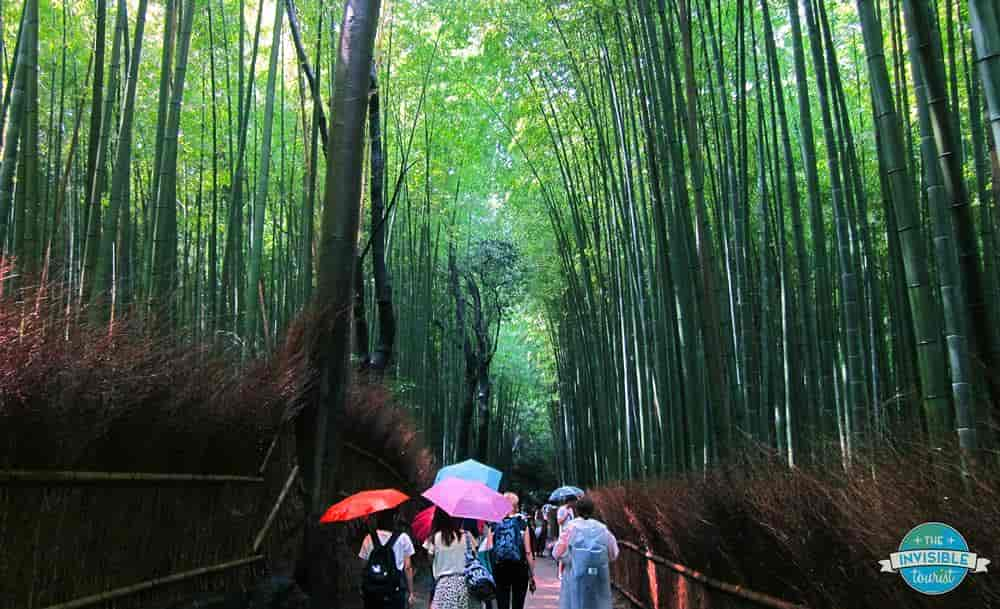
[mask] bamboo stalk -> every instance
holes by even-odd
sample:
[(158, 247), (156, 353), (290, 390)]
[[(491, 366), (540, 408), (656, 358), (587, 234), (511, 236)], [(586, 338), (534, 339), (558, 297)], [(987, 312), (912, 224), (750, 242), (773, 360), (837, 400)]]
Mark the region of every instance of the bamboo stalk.
[(234, 568), (258, 562), (263, 559), (264, 555), (255, 555), (215, 565), (195, 569), (145, 581), (73, 600), (49, 606), (43, 609), (75, 609), (135, 594), (152, 588)]
[(255, 484), (264, 482), (264, 477), (258, 477), (231, 475), (162, 473), (74, 471), (4, 470), (0, 470), (0, 484), (25, 483), (57, 483), (78, 484), (101, 483), (140, 483), (144, 482), (157, 483), (192, 482), (201, 483), (226, 483)]
[(263, 476), (271, 458), (275, 448), (284, 430), (284, 422), (278, 428), (274, 435), (267, 451), (258, 470), (258, 475)]
[(297, 464), (291, 471), (286, 481), (284, 486), (270, 512), (263, 526), (255, 538), (252, 551), (257, 552), (281, 508), (286, 498), (299, 471), (299, 467)]
[(807, 609), (804, 605), (796, 604), (762, 593), (712, 578), (700, 572), (680, 564), (672, 562), (641, 548), (635, 544), (627, 541), (618, 541), (619, 545), (640, 554), (651, 561), (674, 571), (685, 577), (695, 580), (707, 586), (756, 603), (762, 606), (777, 609)]

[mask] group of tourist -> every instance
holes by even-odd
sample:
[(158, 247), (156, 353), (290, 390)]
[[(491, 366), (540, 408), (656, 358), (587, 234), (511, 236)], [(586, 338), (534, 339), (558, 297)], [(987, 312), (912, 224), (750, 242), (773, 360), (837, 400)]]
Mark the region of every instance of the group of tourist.
[[(483, 527), (481, 523), (452, 517), (439, 508), (435, 511), (429, 536), (422, 545), (432, 560), (433, 587), (429, 609), (479, 609), (484, 605), (489, 609), (491, 604), (477, 600), (469, 588), (468, 558), (477, 554), (488, 553), (495, 589), (496, 609), (523, 609), (528, 591), (535, 592), (535, 559), (544, 555), (548, 548), (549, 518), (555, 520), (558, 536), (551, 546), (550, 556), (557, 561), (560, 584), (560, 609), (611, 609), (609, 563), (617, 559), (619, 550), (616, 539), (606, 526), (594, 518), (594, 503), (587, 497), (568, 497), (553, 515), (539, 509), (531, 520), (519, 511), (519, 497), (513, 493), (504, 493), (511, 505), (510, 513), (500, 522)], [(414, 601), (412, 556), (417, 552), (410, 537), (396, 527), (394, 511), (386, 511), (376, 514), (376, 544), (371, 533), (364, 539), (359, 556), (366, 564), (363, 586), (365, 609), (408, 609)]]

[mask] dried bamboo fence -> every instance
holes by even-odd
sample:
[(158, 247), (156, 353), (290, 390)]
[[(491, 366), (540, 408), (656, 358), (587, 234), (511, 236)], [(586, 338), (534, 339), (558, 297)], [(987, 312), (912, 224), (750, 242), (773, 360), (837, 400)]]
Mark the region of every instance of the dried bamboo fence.
[[(0, 470), (0, 596), (4, 609), (70, 609), (87, 608), (130, 609), (166, 606), (196, 596), (246, 589), (265, 570), (288, 570), (290, 560), (300, 546), (302, 507), (294, 455), (294, 436), (290, 430), (276, 435), (258, 469), (252, 475), (29, 470)], [(377, 454), (352, 444), (346, 444), (344, 471), (349, 472), (343, 493), (374, 485), (409, 486), (407, 479)], [(344, 528), (344, 562), (351, 563), (348, 556), (358, 530)], [(343, 569), (343, 588), (350, 586), (351, 568)]]
[(632, 603), (642, 609), (808, 609), (804, 606), (739, 586), (720, 581), (695, 570), (663, 558), (628, 541), (618, 541), (622, 550), (619, 559), (612, 564), (611, 571), (613, 586)]

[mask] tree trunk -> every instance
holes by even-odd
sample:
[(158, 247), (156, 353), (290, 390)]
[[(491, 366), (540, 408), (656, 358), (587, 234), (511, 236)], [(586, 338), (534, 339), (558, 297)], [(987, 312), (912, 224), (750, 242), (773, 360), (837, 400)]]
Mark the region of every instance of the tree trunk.
[(26, 15), (25, 22), (25, 103), (26, 107), (22, 122), (24, 142), (18, 167), (19, 177), (18, 195), (15, 204), (15, 231), (13, 252), (18, 258), (18, 268), (29, 275), (35, 271), (35, 251), (36, 215), (38, 208), (42, 203), (39, 194), (38, 157), (38, 113), (39, 109), (38, 92), (39, 13), (38, 8), (38, 0), (27, 0), (25, 4)]
[(465, 459), (470, 456), (470, 437), (474, 414), (475, 402), (474, 398), (477, 373), (473, 352), (466, 328), (465, 313), (465, 298), (461, 286), (453, 244), (449, 246), (448, 261), (449, 266), (450, 288), (455, 303), (456, 319), (455, 327), (462, 347), (465, 365), (462, 407), (459, 418), (456, 443), (456, 457)]
[[(154, 147), (154, 159), (151, 186), (152, 211), (148, 219), (149, 226), (145, 227), (146, 235), (155, 235), (159, 203), (159, 194), (162, 176), (160, 170), (163, 162), (164, 142), (169, 116), (170, 78), (174, 63), (173, 55), (176, 36), (176, 23), (179, 3), (183, 0), (166, 0), (164, 22), (163, 45), (161, 60), (157, 116), (156, 137)], [(143, 279), (141, 289), (146, 290), (147, 297), (153, 293), (154, 258), (155, 238), (148, 238), (144, 244), (144, 252), (141, 260)]]
[[(212, 136), (212, 194), (210, 230), (209, 229), (207, 292), (208, 299), (207, 310), (207, 328), (209, 336), (214, 336), (217, 326), (217, 320), (219, 315), (218, 256), (218, 161), (220, 154), (218, 147), (218, 125), (217, 120), (218, 104), (212, 102), (211, 106)], [(213, 93), (213, 101), (216, 88), (216, 67), (214, 25), (212, 7), (213, 2), (209, 1), (207, 7), (209, 45), (210, 89)]]
[(25, 1), (22, 18), (22, 27), (16, 52), (14, 75), (10, 81), (12, 85), (8, 106), (8, 118), (4, 135), (3, 158), (0, 168), (0, 251), (5, 251), (6, 233), (10, 209), (13, 199), (15, 170), (18, 158), (18, 149), (23, 130), (23, 115), (25, 110), (27, 73), (28, 33), (24, 26), (30, 15), (30, 3)]
[(302, 42), (293, 0), (284, 0), (289, 19), (290, 28), (298, 59), (307, 79), (312, 97), (319, 131), (324, 148), (326, 147), (328, 138), (327, 122), (323, 108), (322, 100), (317, 76), (314, 75)]
[[(923, 162), (923, 183), (929, 208), (940, 298), (943, 304), (943, 332), (946, 342), (948, 361), (951, 373), (952, 395), (955, 415), (954, 422), (958, 424), (957, 434), (962, 450), (975, 450), (976, 437), (972, 414), (972, 392), (967, 331), (968, 326), (967, 307), (961, 287), (958, 258), (958, 249), (941, 169), (936, 160), (938, 153), (931, 124), (931, 105), (925, 79), (926, 71), (921, 69), (918, 61), (913, 61), (912, 69), (920, 132), (920, 145)], [(928, 421), (928, 425), (948, 424), (946, 430), (931, 428), (931, 441), (935, 444), (953, 445), (951, 432), (952, 418), (949, 410), (948, 417)], [(916, 58), (918, 39), (911, 34), (908, 40), (911, 54)]]
[[(90, 115), (87, 162), (84, 185), (86, 189), (86, 212), (88, 231), (88, 247), (92, 250), (98, 248), (100, 237), (99, 232), (101, 217), (100, 197), (97, 189), (96, 176), (99, 161), (98, 156), (102, 130), (110, 128), (102, 119), (102, 97), (104, 93), (104, 68), (106, 17), (107, 13), (107, 0), (97, 0), (96, 28), (94, 44), (94, 77), (92, 85), (92, 103)], [(81, 291), (81, 301), (90, 297), (90, 292)], [(113, 93), (109, 85), (108, 92), (109, 98)], [(92, 282), (92, 278), (84, 278), (88, 283)]]
[(326, 499), (333, 496), (338, 478), (340, 439), (342, 416), (349, 381), (350, 321), (362, 188), (363, 140), (369, 76), (381, 0), (347, 0), (341, 30), (334, 77), (335, 86), (331, 112), (333, 119), (328, 147), (316, 306), (318, 315), (308, 355), (309, 362), (319, 377), (315, 395), (298, 418), (297, 443), (308, 495), (304, 552), (301, 572), (305, 572), (313, 609), (325, 609), (337, 605), (336, 593), (337, 571), (328, 527), (317, 524)]
[(275, 91), (277, 74), (279, 68), (278, 57), (281, 44), (281, 30), (284, 11), (276, 5), (266, 91), (262, 138), (257, 189), (254, 199), (252, 235), (245, 293), (244, 342), (251, 347), (257, 344), (262, 305), (256, 295), (262, 274), (261, 269), (264, 241), (265, 214), (267, 205), (271, 158), (271, 145), (273, 125)]
[(951, 433), (951, 405), (947, 397), (947, 372), (942, 344), (940, 338), (940, 313), (930, 284), (924, 238), (920, 226), (918, 203), (907, 168), (902, 130), (896, 111), (882, 44), (882, 32), (876, 19), (872, 0), (856, 0), (868, 59), (868, 66), (877, 130), (880, 136), (879, 160), (889, 191), (886, 195), (891, 201), (900, 243), (908, 293), (908, 301), (912, 316), (918, 352), (918, 361), (925, 416), (933, 447), (941, 446)]
[(812, 397), (816, 404), (812, 419), (816, 424), (813, 434), (818, 439), (828, 439), (831, 434), (829, 422), (834, 420), (833, 359), (832, 331), (833, 315), (830, 296), (832, 292), (821, 198), (811, 109), (798, 2), (794, 0), (788, 0), (788, 13), (793, 45), (803, 162), (806, 171), (807, 191), (810, 210), (810, 229), (815, 270), (811, 288), (817, 312), (815, 335), (818, 341), (819, 371), (816, 386), (817, 393)]
[(732, 415), (722, 351), (723, 347), (720, 332), (720, 312), (715, 294), (718, 281), (713, 239), (707, 216), (707, 208), (704, 191), (704, 174), (698, 116), (696, 107), (698, 94), (695, 80), (692, 33), (693, 17), (687, 0), (680, 0), (681, 29), (684, 66), (683, 72), (687, 113), (683, 124), (688, 146), (688, 155), (691, 168), (695, 202), (695, 235), (696, 259), (700, 269), (697, 278), (703, 310), (702, 331), (709, 378), (709, 408), (718, 414), (715, 439), (721, 461), (726, 462), (733, 443)]
[(159, 169), (160, 179), (155, 212), (154, 249), (151, 297), (155, 317), (164, 330), (168, 330), (174, 320), (174, 293), (178, 285), (177, 278), (177, 179), (178, 141), (180, 130), (180, 119), (195, 5), (195, 0), (188, 0), (184, 7), (183, 20), (178, 37), (178, 49), (167, 122), (164, 133), (162, 163)]
[(371, 75), (371, 91), (368, 120), (369, 129), (371, 174), (370, 180), (372, 247), (372, 263), (375, 286), (374, 297), (377, 305), (378, 333), (375, 349), (370, 358), (370, 367), (378, 372), (382, 372), (391, 364), (395, 340), (396, 324), (392, 301), (392, 287), (386, 264), (385, 252), (386, 248), (386, 213), (384, 194), (384, 184), (385, 162), (382, 142), (380, 104), (376, 70), (373, 63)]
[[(1000, 7), (995, 0), (969, 0), (969, 18), (983, 90), (989, 112), (989, 121), (995, 150), (1000, 150)], [(977, 108), (970, 111), (977, 112)]]
[[(101, 323), (108, 320), (109, 305), (114, 299), (111, 293), (113, 264), (112, 255), (114, 242), (117, 237), (118, 218), (123, 200), (127, 203), (128, 197), (122, 197), (122, 184), (127, 185), (130, 178), (131, 135), (136, 89), (137, 69), (133, 67), (138, 63), (136, 59), (141, 55), (141, 43), (146, 2), (141, 2), (139, 8), (142, 13), (137, 16), (136, 44), (131, 55), (132, 61), (129, 65), (129, 76), (126, 85), (126, 96), (123, 102), (122, 119), (118, 134), (117, 147), (117, 160), (112, 169), (112, 188), (109, 208), (103, 217), (103, 226), (101, 230), (93, 288), (89, 296), (91, 305), (90, 316), (92, 322)], [(120, 2), (112, 55), (112, 66), (102, 122), (102, 143), (98, 152), (97, 171), (91, 190), (95, 199), (99, 202), (105, 187), (107, 158), (110, 148), (107, 141), (112, 127), (112, 101), (117, 90), (117, 80), (121, 47), (126, 40), (127, 20), (125, 2)]]
[[(944, 202), (950, 208), (958, 257), (959, 286), (963, 292), (972, 350), (979, 359), (982, 374), (993, 410), (1000, 411), (1000, 383), (994, 377), (994, 346), (997, 340), (987, 307), (976, 232), (961, 164), (959, 135), (953, 131), (954, 123), (949, 106), (939, 45), (933, 42), (939, 37), (931, 19), (930, 8), (924, 1), (903, 0), (904, 13), (911, 38), (911, 61), (920, 74), (927, 89), (927, 111), (942, 182)], [(975, 444), (975, 430), (966, 425), (968, 414), (960, 410), (956, 412), (959, 427), (968, 429), (960, 434), (960, 442)]]
[(491, 417), (490, 404), (492, 389), (488, 362), (479, 361), (476, 370), (476, 376), (473, 388), (475, 395), (475, 404), (478, 412), (477, 449), (477, 459), (484, 462), (490, 461), (489, 446), (491, 427)]
[[(238, 97), (237, 149), (230, 181), (230, 206), (223, 260), (222, 284), (225, 298), (230, 304), (228, 311), (232, 316), (231, 329), (238, 331), (239, 314), (242, 310), (240, 292), (243, 263), (243, 247), (242, 243), (243, 225), (243, 192), (246, 169), (246, 153), (249, 117), (249, 107), (253, 97), (256, 58), (258, 50), (263, 10), (263, 0), (258, 5), (254, 38), (252, 46), (248, 82), (244, 83), (243, 70), (243, 62), (239, 60), (240, 71)], [(239, 57), (243, 58), (243, 30), (241, 17), (240, 34)]]
[(355, 260), (354, 268), (353, 301), (353, 324), (354, 330), (353, 351), (360, 363), (361, 369), (366, 369), (369, 363), (368, 352), (370, 341), (370, 337), (365, 305), (365, 283), (363, 263), (363, 257), (359, 255)]

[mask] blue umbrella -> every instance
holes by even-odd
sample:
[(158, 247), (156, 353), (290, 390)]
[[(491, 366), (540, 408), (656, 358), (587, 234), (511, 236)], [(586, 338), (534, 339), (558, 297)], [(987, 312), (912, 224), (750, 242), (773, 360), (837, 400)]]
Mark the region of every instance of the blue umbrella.
[(583, 490), (574, 486), (562, 486), (552, 492), (549, 497), (549, 501), (556, 502), (561, 502), (571, 496), (582, 497), (585, 493)]
[(472, 459), (461, 462), (440, 469), (435, 479), (435, 484), (446, 478), (459, 478), (464, 480), (480, 482), (495, 491), (499, 490), (500, 481), (503, 473), (496, 469)]

